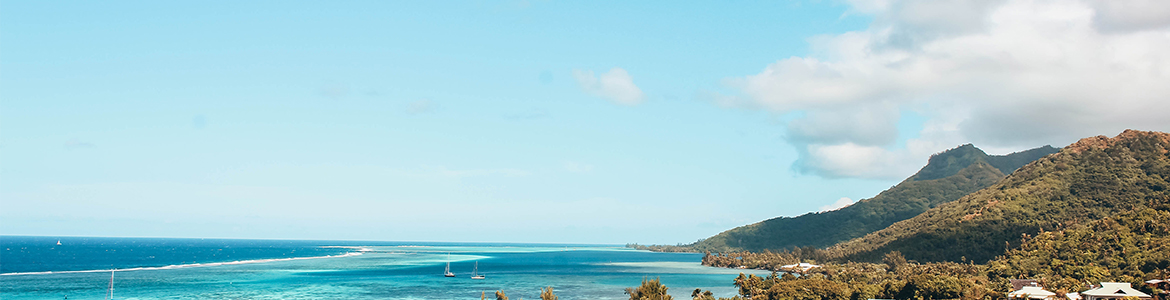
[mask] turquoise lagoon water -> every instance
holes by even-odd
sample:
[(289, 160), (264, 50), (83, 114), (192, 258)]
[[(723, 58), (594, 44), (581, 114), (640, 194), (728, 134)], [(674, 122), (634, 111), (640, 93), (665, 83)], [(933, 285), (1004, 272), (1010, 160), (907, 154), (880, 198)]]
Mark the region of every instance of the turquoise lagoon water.
[[(491, 297), (496, 290), (502, 290), (512, 299), (539, 299), (539, 288), (552, 285), (561, 299), (626, 299), (623, 288), (638, 285), (643, 278), (660, 278), (677, 299), (689, 299), (690, 292), (697, 287), (724, 296), (736, 294), (731, 282), (742, 271), (763, 275), (760, 271), (713, 268), (698, 265), (702, 255), (689, 253), (653, 253), (614, 246), (576, 245), (320, 241), (220, 240), (115, 238), (61, 238), (62, 245), (58, 246), (56, 237), (22, 237), (4, 236), (0, 241), (0, 299), (104, 299), (113, 268), (116, 299), (477, 299), (483, 291)], [(486, 280), (469, 279), (476, 261)], [(441, 275), (448, 260), (457, 277), (447, 278)]]

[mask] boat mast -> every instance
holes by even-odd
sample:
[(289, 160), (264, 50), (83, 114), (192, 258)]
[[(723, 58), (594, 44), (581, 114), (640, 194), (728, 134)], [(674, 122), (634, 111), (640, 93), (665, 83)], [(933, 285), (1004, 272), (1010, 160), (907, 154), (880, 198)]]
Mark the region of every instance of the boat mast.
[(113, 296), (114, 289), (113, 284), (114, 270), (111, 270), (111, 274), (108, 291), (108, 298), (106, 298), (112, 300), (114, 299)]

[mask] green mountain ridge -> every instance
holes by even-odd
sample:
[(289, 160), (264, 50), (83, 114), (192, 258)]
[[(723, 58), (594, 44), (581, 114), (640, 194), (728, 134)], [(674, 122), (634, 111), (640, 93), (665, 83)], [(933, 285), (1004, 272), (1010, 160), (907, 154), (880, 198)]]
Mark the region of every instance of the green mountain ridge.
[(798, 247), (824, 247), (866, 235), (900, 221), (911, 218), (935, 206), (956, 200), (963, 196), (991, 185), (1025, 164), (1044, 156), (1058, 151), (1058, 149), (1047, 146), (1001, 156), (988, 155), (970, 143), (931, 156), (927, 165), (914, 175), (872, 198), (861, 200), (849, 206), (833, 211), (811, 213), (795, 217), (779, 217), (725, 231), (710, 238), (686, 246), (663, 246), (647, 247), (652, 250), (707, 252), (780, 250)]
[(824, 250), (833, 261), (879, 261), (887, 253), (898, 251), (908, 259), (923, 261), (962, 261), (986, 262), (1009, 250), (1018, 248), (1029, 235), (1047, 231), (1058, 231), (1125, 213), (1156, 207), (1165, 207), (1170, 201), (1170, 134), (1127, 130), (1114, 138), (1098, 137), (1087, 138), (1062, 149), (1059, 153), (1036, 160), (991, 186), (864, 236), (835, 245)]

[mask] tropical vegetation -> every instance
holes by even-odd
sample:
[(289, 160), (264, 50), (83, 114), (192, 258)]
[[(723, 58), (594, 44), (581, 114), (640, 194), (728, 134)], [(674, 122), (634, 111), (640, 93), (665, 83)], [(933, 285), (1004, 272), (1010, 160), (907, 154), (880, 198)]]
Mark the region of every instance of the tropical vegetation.
[(628, 245), (632, 247), (657, 251), (684, 252), (714, 252), (782, 250), (800, 247), (826, 247), (842, 241), (860, 237), (917, 215), (941, 204), (949, 202), (993, 184), (1018, 168), (1043, 156), (1057, 152), (1056, 148), (1047, 146), (1001, 156), (988, 155), (972, 145), (967, 144), (932, 156), (926, 166), (913, 176), (874, 197), (837, 210), (805, 214), (797, 217), (780, 217), (729, 230), (712, 237), (688, 245), (668, 246), (650, 246)]

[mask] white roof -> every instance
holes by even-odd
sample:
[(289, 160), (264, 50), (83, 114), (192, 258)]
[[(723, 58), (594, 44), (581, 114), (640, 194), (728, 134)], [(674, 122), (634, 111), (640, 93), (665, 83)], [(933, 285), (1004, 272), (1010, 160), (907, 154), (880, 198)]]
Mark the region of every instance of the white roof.
[(1025, 286), (1019, 290), (1009, 293), (1009, 297), (1014, 298), (1021, 298), (1026, 297), (1032, 299), (1044, 299), (1050, 297), (1055, 296), (1055, 293), (1043, 289), (1043, 288), (1036, 286)]
[(1130, 296), (1137, 297), (1148, 298), (1151, 296), (1133, 289), (1129, 283), (1106, 282), (1102, 282), (1101, 287), (1082, 292), (1080, 293), (1083, 295), (1102, 297), (1123, 297)]
[(1145, 281), (1145, 283), (1150, 284), (1156, 284), (1168, 281), (1166, 280), (1157, 279), (1153, 279), (1151, 280)]
[(1070, 292), (1072, 293), (1066, 293), (1065, 295), (1068, 299), (1073, 300), (1078, 300), (1082, 299), (1082, 298), (1079, 293), (1075, 292)]
[(808, 270), (812, 268), (820, 267), (821, 266), (807, 263), (800, 263), (798, 264), (794, 264), (781, 266), (782, 269), (792, 269), (799, 268), (804, 270)]

